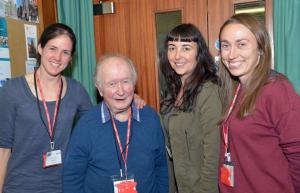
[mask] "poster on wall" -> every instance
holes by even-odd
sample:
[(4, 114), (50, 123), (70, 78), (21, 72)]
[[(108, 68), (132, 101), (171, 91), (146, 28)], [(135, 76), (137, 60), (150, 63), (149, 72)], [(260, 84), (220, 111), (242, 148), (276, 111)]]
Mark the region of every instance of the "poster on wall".
[(0, 87), (2, 87), (6, 81), (10, 79), (11, 77), (11, 73), (10, 62), (9, 60), (1, 59), (0, 57)]
[(16, 0), (16, 6), (17, 14), (17, 18), (27, 21), (34, 22), (38, 22), (38, 9), (37, 0)]
[(27, 56), (27, 60), (36, 60), (37, 44), (37, 27), (34, 25), (32, 25), (24, 24), (25, 32), (26, 48)]
[(11, 73), (10, 60), (9, 53), (8, 42), (7, 27), (5, 18), (1, 17), (0, 18), (0, 87), (2, 87), (5, 81), (7, 81), (10, 77), (11, 79)]
[(8, 40), (7, 30), (7, 26), (5, 18), (1, 17), (0, 18), (0, 58), (9, 58)]
[(36, 67), (36, 61), (34, 60), (28, 60), (24, 63), (26, 63), (26, 74), (34, 72), (34, 68)]
[(5, 3), (6, 5), (5, 1), (1, 0), (3, 1), (0, 0), (0, 17), (5, 17)]
[(0, 0), (0, 17), (3, 17), (8, 16), (13, 18), (17, 18), (17, 11), (16, 4), (16, 0)]

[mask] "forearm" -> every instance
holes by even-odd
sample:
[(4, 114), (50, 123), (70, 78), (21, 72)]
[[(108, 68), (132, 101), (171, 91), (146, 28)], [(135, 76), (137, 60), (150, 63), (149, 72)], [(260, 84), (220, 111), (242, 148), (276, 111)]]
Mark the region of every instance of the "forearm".
[(4, 181), (6, 174), (7, 166), (9, 158), (11, 153), (11, 149), (4, 148), (0, 148), (0, 193), (3, 191), (3, 187)]

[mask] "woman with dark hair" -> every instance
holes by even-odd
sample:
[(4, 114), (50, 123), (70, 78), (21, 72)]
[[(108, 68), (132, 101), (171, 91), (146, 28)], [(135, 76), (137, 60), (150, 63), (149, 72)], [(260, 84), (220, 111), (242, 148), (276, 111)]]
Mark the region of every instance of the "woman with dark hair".
[(169, 157), (169, 170), (171, 182), (170, 187), (170, 192), (189, 193), (187, 192), (200, 193), (218, 193), (218, 182), (217, 178), (218, 174), (219, 134), (219, 125), (221, 110), (221, 104), (219, 96), (218, 78), (216, 74), (216, 68), (214, 62), (203, 37), (199, 30), (193, 24), (181, 24), (170, 31), (167, 35), (162, 53), (160, 55), (160, 67), (166, 81), (166, 89), (161, 104), (161, 114), (166, 136), (166, 144)]
[(243, 192), (260, 193), (291, 193), (300, 192), (300, 128), (299, 124), (300, 110), (300, 98), (296, 93), (292, 85), (286, 77), (279, 73), (271, 69), (271, 47), (268, 33), (265, 27), (259, 21), (249, 14), (237, 14), (228, 19), (221, 28), (219, 36), (221, 44), (221, 52), (222, 64), (220, 64), (220, 77), (222, 81), (222, 102), (225, 110), (221, 128), (222, 138), (220, 156), (220, 192), (225, 193), (239, 193)]
[(71, 132), (74, 119), (77, 113), (81, 114), (89, 109), (92, 105), (89, 97), (86, 91), (81, 84), (74, 80), (61, 75), (62, 71), (66, 68), (71, 60), (76, 48), (76, 38), (71, 28), (63, 24), (57, 23), (49, 26), (45, 29), (40, 38), (38, 45), (38, 55), (37, 59), (38, 67), (34, 72), (21, 77), (17, 77), (10, 80), (5, 84), (0, 95), (0, 192), (11, 193), (32, 193), (36, 192), (43, 193), (62, 193), (61, 183), (62, 179), (62, 164), (66, 148)]

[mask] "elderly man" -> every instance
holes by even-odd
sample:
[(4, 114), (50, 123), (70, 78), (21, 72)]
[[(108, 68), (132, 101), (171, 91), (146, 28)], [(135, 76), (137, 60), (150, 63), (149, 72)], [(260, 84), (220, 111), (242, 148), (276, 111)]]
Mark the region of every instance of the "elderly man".
[(168, 175), (163, 135), (158, 115), (154, 110), (147, 106), (139, 110), (133, 101), (134, 91), (137, 75), (135, 68), (131, 60), (124, 56), (115, 54), (115, 55), (104, 55), (97, 64), (94, 80), (100, 94), (104, 100), (88, 112), (80, 120), (74, 129), (73, 133), (70, 140), (66, 157), (64, 164), (63, 183), (64, 193), (117, 193), (122, 192), (127, 193), (131, 192), (146, 193), (168, 193)]

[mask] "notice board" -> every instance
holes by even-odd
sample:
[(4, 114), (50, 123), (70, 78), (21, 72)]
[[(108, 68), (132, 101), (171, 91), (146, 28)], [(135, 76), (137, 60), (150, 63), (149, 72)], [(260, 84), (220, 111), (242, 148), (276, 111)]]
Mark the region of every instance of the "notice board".
[(8, 43), (10, 56), (11, 68), (11, 76), (14, 77), (18, 76), (22, 76), (26, 74), (26, 65), (25, 63), (27, 59), (26, 43), (25, 36), (25, 30), (24, 26), (25, 24), (36, 25), (38, 32), (37, 30), (38, 37), (40, 33), (39, 30), (39, 24), (37, 23), (28, 22), (23, 20), (15, 19), (8, 17), (6, 17), (7, 28), (8, 38)]

